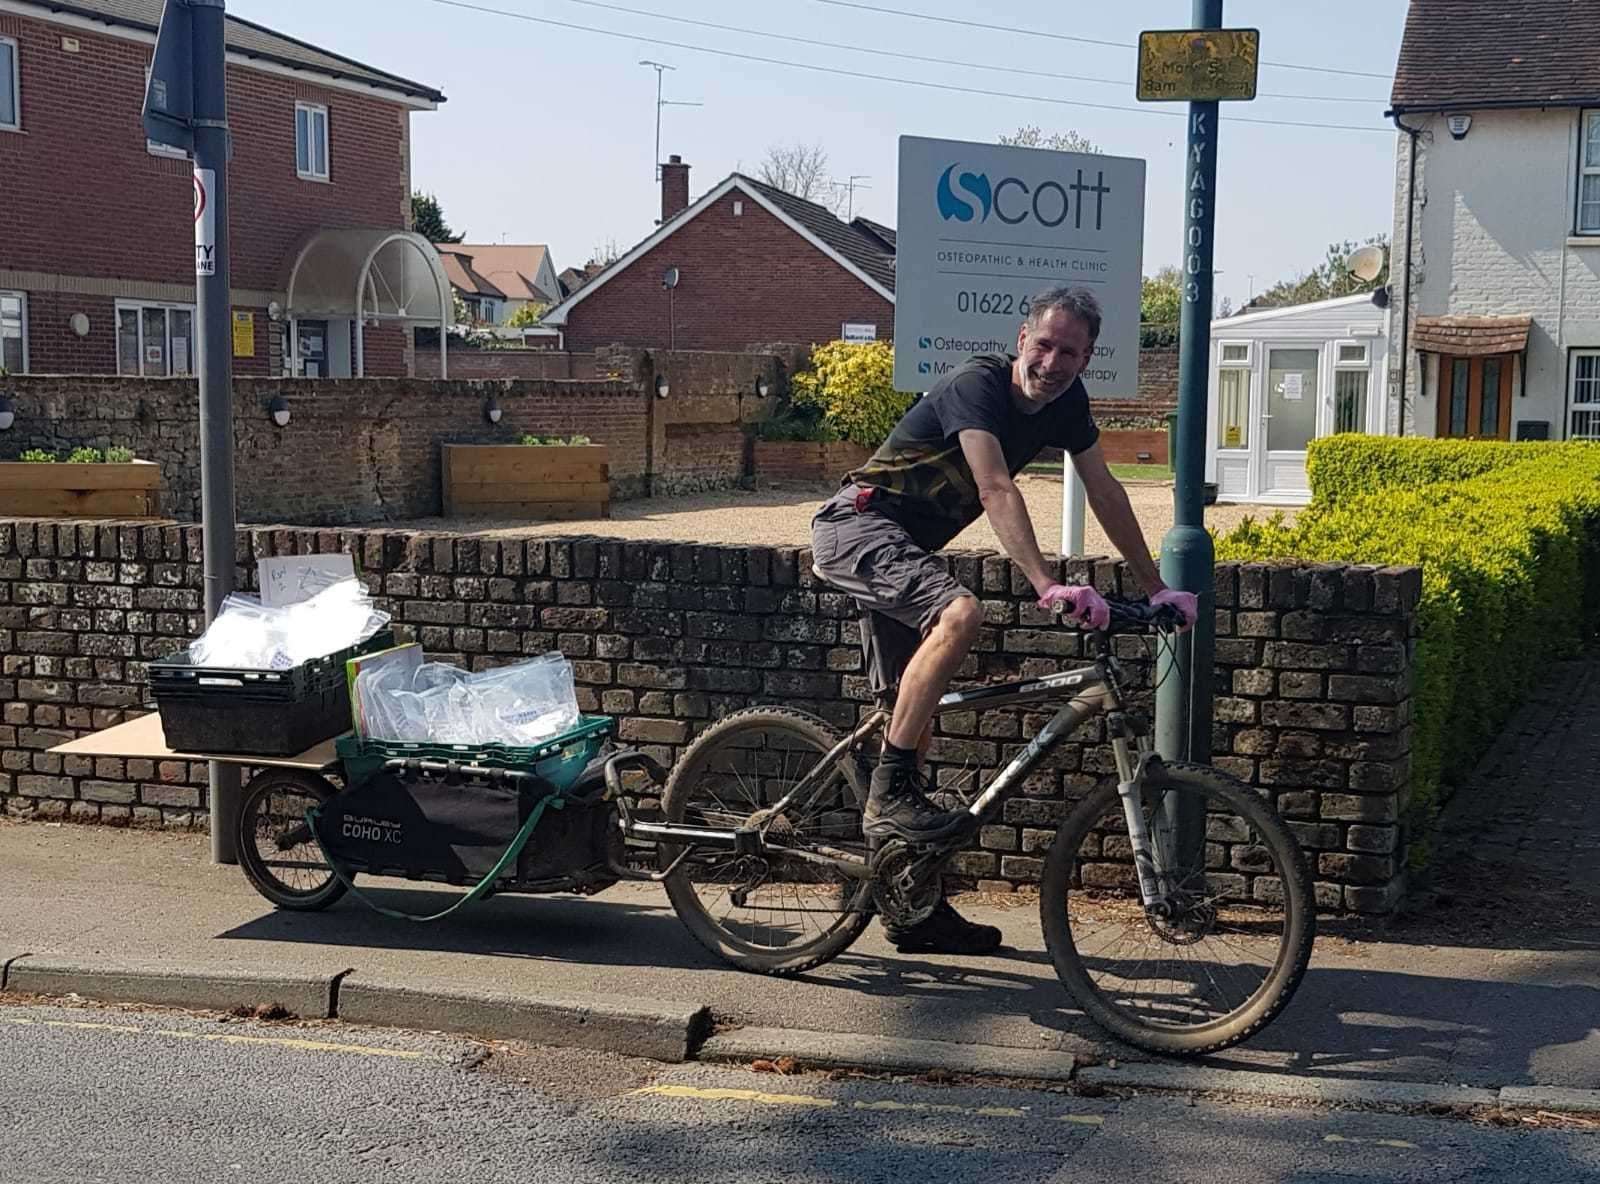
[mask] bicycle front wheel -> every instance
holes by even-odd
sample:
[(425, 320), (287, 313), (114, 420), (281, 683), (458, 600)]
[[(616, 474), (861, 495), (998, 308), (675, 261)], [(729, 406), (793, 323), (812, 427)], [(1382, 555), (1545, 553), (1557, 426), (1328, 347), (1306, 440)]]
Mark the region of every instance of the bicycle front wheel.
[[(681, 921), (703, 946), (739, 968), (766, 974), (797, 974), (830, 960), (856, 940), (871, 919), (870, 880), (845, 873), (832, 859), (841, 856), (865, 868), (869, 847), (861, 832), (862, 792), (845, 771), (848, 754), (830, 767), (821, 767), (826, 755), (841, 738), (822, 719), (788, 708), (758, 707), (735, 713), (714, 724), (691, 744), (672, 773), (661, 802), (666, 821), (728, 833), (739, 829), (757, 812), (775, 804), (814, 771), (817, 775), (792, 806), (759, 826), (766, 839), (759, 854), (714, 847), (693, 848), (664, 883)], [(657, 856), (663, 866), (672, 866), (684, 848), (662, 843)]]
[[(1266, 801), (1241, 783), (1209, 767), (1171, 762), (1154, 768), (1142, 784), (1142, 811), (1158, 855), (1167, 908), (1147, 911), (1142, 902), (1121, 800), (1114, 786), (1104, 786), (1087, 797), (1061, 825), (1046, 863), (1041, 886), (1041, 915), (1046, 943), (1063, 984), (1093, 1021), (1127, 1043), (1153, 1052), (1198, 1055), (1229, 1047), (1259, 1031), (1286, 1006), (1307, 968), (1315, 934), (1314, 894), (1308, 862), (1287, 826)], [(1162, 823), (1174, 804), (1201, 822), (1202, 839), (1181, 852)]]

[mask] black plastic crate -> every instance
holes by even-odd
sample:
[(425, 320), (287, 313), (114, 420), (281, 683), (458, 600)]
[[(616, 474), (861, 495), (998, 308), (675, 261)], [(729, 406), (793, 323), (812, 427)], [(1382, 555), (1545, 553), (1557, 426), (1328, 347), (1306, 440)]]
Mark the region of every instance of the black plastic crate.
[(395, 645), (393, 632), (385, 628), (367, 641), (283, 671), (193, 665), (187, 650), (148, 665), (148, 677), (168, 747), (179, 752), (286, 756), (294, 756), (351, 728), (351, 712), (345, 665), (350, 658)]

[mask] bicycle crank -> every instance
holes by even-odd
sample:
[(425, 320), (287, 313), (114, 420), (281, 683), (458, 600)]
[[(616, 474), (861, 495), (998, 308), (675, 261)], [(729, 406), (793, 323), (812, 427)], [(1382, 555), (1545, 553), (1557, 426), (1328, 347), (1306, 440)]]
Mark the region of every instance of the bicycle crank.
[(876, 908), (886, 925), (897, 928), (908, 928), (921, 923), (931, 916), (941, 899), (939, 869), (944, 860), (942, 855), (929, 855), (900, 840), (892, 839), (883, 844), (871, 858), (872, 889)]

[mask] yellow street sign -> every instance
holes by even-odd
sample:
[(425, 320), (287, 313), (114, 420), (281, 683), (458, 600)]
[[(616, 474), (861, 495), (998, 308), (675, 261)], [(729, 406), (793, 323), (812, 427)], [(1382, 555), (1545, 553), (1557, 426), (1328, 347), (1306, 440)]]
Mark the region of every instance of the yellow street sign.
[(1260, 31), (1253, 29), (1145, 31), (1140, 34), (1137, 86), (1137, 98), (1142, 101), (1212, 101), (1253, 100), (1256, 93)]

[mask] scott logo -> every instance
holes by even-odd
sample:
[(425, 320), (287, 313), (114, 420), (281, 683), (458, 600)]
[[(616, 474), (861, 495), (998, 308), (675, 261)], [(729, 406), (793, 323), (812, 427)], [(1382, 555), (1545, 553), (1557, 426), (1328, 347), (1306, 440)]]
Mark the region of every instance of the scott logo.
[(1084, 229), (1083, 206), (1088, 194), (1095, 195), (1093, 229), (1102, 230), (1104, 196), (1111, 192), (1104, 179), (1104, 172), (1097, 170), (1094, 183), (1086, 182), (1082, 168), (1076, 170), (1076, 179), (1066, 184), (1051, 179), (1031, 186), (1019, 177), (1007, 177), (992, 185), (986, 173), (960, 172), (958, 163), (947, 167), (940, 176), (936, 191), (937, 210), (945, 221), (985, 223), (992, 215), (1005, 225), (1018, 225), (1031, 217), (1047, 228), (1059, 227), (1073, 214), (1074, 229)]

